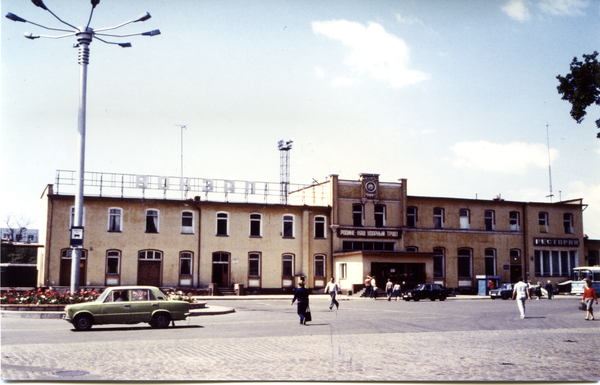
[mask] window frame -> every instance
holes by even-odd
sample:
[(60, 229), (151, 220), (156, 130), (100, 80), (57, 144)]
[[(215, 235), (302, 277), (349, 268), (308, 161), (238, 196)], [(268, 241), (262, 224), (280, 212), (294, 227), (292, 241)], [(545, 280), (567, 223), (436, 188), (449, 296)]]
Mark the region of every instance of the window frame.
[(418, 208), (415, 206), (411, 206), (407, 207), (407, 227), (415, 228), (417, 227), (418, 219)]
[[(194, 264), (194, 253), (191, 251), (181, 251), (179, 254), (179, 264), (178, 268), (179, 278), (179, 285), (183, 287), (188, 286), (188, 287), (193, 286)], [(183, 274), (183, 261), (189, 261), (189, 274)]]
[[(75, 210), (75, 206), (71, 206), (70, 211), (69, 225), (69, 229), (71, 229), (74, 225)], [(86, 209), (87, 208), (83, 207), (82, 222), (82, 226), (85, 226), (85, 215)]]
[[(262, 268), (261, 259), (261, 253), (259, 252), (249, 252), (248, 255), (248, 277), (251, 278), (260, 278), (261, 276), (261, 266)], [(252, 274), (253, 270), (253, 268), (251, 268), (251, 261), (256, 261), (257, 265), (256, 270), (257, 270), (257, 274)]]
[(346, 279), (347, 279), (347, 263), (345, 262), (341, 263), (339, 263), (339, 280)]
[[(282, 279), (288, 278), (289, 279), (293, 279), (295, 272), (295, 258), (294, 254), (289, 253), (286, 253), (282, 254), (282, 266), (281, 275)], [(285, 274), (286, 272), (286, 263), (287, 261), (290, 265), (290, 269), (291, 273), (290, 275)]]
[(484, 213), (484, 218), (485, 230), (488, 231), (495, 231), (495, 214), (494, 210), (485, 210)]
[[(353, 227), (364, 227), (364, 205), (359, 203), (353, 203), (352, 206), (352, 219)], [(357, 209), (359, 208), (360, 210)]]
[(220, 211), (216, 213), (215, 217), (216, 221), (215, 234), (217, 236), (229, 236), (229, 213), (224, 211)]
[(549, 217), (547, 212), (539, 212), (538, 215), (538, 221), (540, 232), (541, 233), (548, 233), (549, 229)]
[(438, 207), (434, 207), (433, 210), (433, 228), (436, 229), (444, 229), (444, 216), (445, 212), (443, 208)]
[[(485, 275), (496, 275), (497, 269), (497, 254), (496, 249), (492, 248), (486, 248), (484, 252), (484, 269)], [(492, 266), (491, 264), (492, 271), (490, 274), (488, 271), (488, 265), (489, 259), (493, 260), (492, 261)]]
[[(108, 208), (108, 223), (107, 232), (122, 232), (123, 230), (123, 209), (118, 207), (112, 207)], [(114, 217), (118, 218), (118, 226), (114, 226), (112, 219)], [(112, 213), (113, 210), (117, 211), (118, 209), (118, 215), (115, 214), (117, 213)], [(113, 227), (117, 227), (118, 228), (113, 228)]]
[[(473, 279), (473, 250), (469, 248), (459, 248), (457, 251), (457, 279)], [(468, 259), (469, 267), (468, 266), (469, 272), (468, 276), (466, 275), (461, 275), (464, 266), (461, 267), (461, 259)], [(461, 252), (468, 252), (468, 254), (461, 254)]]
[[(441, 279), (445, 278), (445, 248), (441, 247), (434, 247), (432, 251), (437, 254), (433, 256), (434, 263), (433, 266), (433, 275), (434, 279), (436, 278)], [(441, 275), (436, 275), (436, 258), (439, 259), (441, 258)], [(438, 264), (440, 263), (439, 261)]]
[[(520, 213), (517, 211), (513, 211), (509, 212), (509, 221), (510, 231), (516, 232), (520, 231)], [(514, 224), (512, 223), (513, 219), (516, 223)], [(513, 217), (514, 214), (514, 219)]]
[[(374, 208), (375, 227), (382, 228), (386, 227), (386, 206), (382, 204), (376, 204)], [(379, 212), (378, 209), (382, 209)]]
[[(314, 238), (317, 239), (327, 239), (327, 230), (326, 232), (327, 224), (327, 220), (326, 216), (318, 215), (314, 217)], [(321, 232), (322, 230), (322, 236), (319, 236), (319, 232)]]
[[(181, 234), (194, 234), (195, 232), (195, 216), (193, 211), (185, 210), (181, 212)], [(191, 220), (191, 225), (189, 226), (185, 226), (183, 222), (187, 220)], [(187, 214), (191, 214), (191, 218), (187, 217), (183, 217)]]
[(573, 221), (573, 217), (574, 217), (572, 213), (563, 213), (563, 225), (565, 233), (566, 234), (573, 234), (574, 232)]
[[(326, 278), (326, 259), (325, 255), (321, 254), (318, 254), (314, 256), (314, 277), (317, 278)], [(320, 275), (317, 274), (318, 270), (318, 264), (319, 264), (322, 263), (322, 274)]]
[[(459, 223), (460, 229), (466, 230), (470, 230), (470, 210), (468, 209), (459, 209)], [(466, 218), (466, 222), (463, 221), (463, 218)], [(463, 211), (466, 215), (462, 215)]]
[[(114, 249), (110, 249), (106, 251), (105, 270), (105, 286), (119, 286), (121, 281), (120, 279), (121, 271), (121, 265), (122, 255), (121, 250)], [(117, 272), (115, 273), (109, 272), (109, 259), (117, 259)]]
[[(154, 234), (158, 234), (160, 231), (160, 210), (156, 209), (146, 209), (145, 218), (145, 233)], [(153, 221), (152, 225), (154, 226), (154, 231), (149, 231), (149, 218), (156, 218), (156, 221)], [(154, 212), (157, 214), (154, 216), (150, 215), (150, 212)], [(150, 230), (152, 230), (151, 227)]]
[(282, 238), (287, 238), (291, 239), (295, 238), (295, 215), (293, 214), (284, 214), (282, 217)]
[[(251, 213), (249, 216), (249, 236), (252, 237), (256, 237), (258, 238), (262, 237), (262, 214), (258, 213)], [(256, 226), (258, 227), (256, 230)]]

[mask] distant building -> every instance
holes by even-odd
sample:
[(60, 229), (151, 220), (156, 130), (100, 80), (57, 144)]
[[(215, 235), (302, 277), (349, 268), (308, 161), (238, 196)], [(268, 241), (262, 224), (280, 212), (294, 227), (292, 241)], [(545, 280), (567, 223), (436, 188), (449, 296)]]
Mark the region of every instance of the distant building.
[[(343, 289), (355, 292), (361, 289), (367, 275), (374, 276), (380, 288), (389, 278), (409, 286), (425, 282), (435, 282), (460, 292), (480, 293), (489, 282), (515, 282), (520, 274), (533, 283), (550, 280), (554, 283), (568, 280), (573, 267), (583, 265), (598, 255), (585, 250), (582, 213), (584, 206), (582, 199), (553, 203), (426, 197), (408, 195), (407, 180), (381, 182), (378, 174), (361, 174), (359, 180), (343, 180), (332, 174), (326, 182), (292, 188), (287, 204), (267, 203), (267, 195), (278, 189), (256, 182), (200, 180), (155, 177), (131, 177), (135, 182), (122, 184), (119, 197), (103, 196), (102, 181), (109, 180), (113, 188), (119, 177), (92, 177), (100, 196), (86, 196), (84, 200), (84, 242), (79, 285), (94, 286), (149, 284), (159, 286), (199, 288), (213, 286), (231, 288), (235, 283), (254, 293), (289, 293), (302, 278), (310, 289), (322, 289), (331, 275), (340, 282)], [(43, 240), (38, 256), (38, 284), (46, 286), (66, 286), (70, 284), (71, 253), (69, 231), (72, 222), (74, 196), (58, 192), (59, 186), (48, 185), (42, 197), (45, 223), (40, 235)], [(168, 193), (180, 193), (185, 186), (185, 195), (195, 190), (201, 192), (193, 199), (173, 199)], [(125, 197), (124, 191), (128, 186), (141, 192), (142, 197)], [(244, 198), (245, 202), (228, 202), (237, 192)], [(264, 203), (249, 202), (250, 198), (264, 195)], [(219, 192), (223, 201), (208, 199)], [(159, 191), (161, 195), (148, 198), (152, 190)]]
[(4, 228), (0, 229), (2, 240), (15, 242), (32, 243), (38, 243), (39, 238), (38, 235), (39, 231), (36, 229), (20, 229)]

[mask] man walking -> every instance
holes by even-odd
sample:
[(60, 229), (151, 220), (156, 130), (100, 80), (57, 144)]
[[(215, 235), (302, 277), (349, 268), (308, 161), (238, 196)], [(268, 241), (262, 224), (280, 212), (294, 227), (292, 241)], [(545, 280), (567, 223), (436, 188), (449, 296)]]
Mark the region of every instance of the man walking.
[(531, 299), (527, 284), (523, 283), (523, 277), (519, 277), (518, 282), (514, 287), (512, 298), (513, 300), (517, 299), (517, 303), (520, 313), (520, 318), (523, 319), (525, 318), (525, 301), (530, 301)]
[(391, 299), (393, 291), (393, 284), (391, 280), (391, 279), (388, 278), (386, 285), (386, 289), (387, 299), (389, 301), (391, 301)]
[(335, 282), (334, 278), (332, 277), (329, 282), (326, 286), (324, 290), (324, 293), (329, 293), (331, 297), (331, 303), (329, 308), (331, 311), (334, 305), (335, 305), (337, 310), (339, 307), (339, 303), (336, 299), (336, 295), (341, 292), (341, 290), (339, 284)]

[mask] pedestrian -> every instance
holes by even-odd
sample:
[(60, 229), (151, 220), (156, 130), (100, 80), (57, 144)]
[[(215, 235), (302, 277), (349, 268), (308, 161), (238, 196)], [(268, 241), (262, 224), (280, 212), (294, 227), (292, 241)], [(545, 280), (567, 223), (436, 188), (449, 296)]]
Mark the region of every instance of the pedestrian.
[(489, 290), (493, 290), (495, 287), (494, 281), (493, 280), (489, 280), (488, 284), (489, 288)]
[(548, 294), (548, 299), (551, 300), (553, 295), (553, 286), (550, 280), (548, 280), (546, 285), (545, 288)]
[(301, 280), (298, 285), (298, 287), (295, 291), (293, 299), (291, 303), (292, 306), (297, 299), (297, 313), (300, 318), (300, 325), (306, 325), (306, 315), (307, 309), (309, 305), (309, 293), (305, 286), (304, 282)]
[(520, 314), (521, 319), (525, 319), (525, 301), (530, 301), (531, 299), (527, 284), (523, 283), (523, 277), (519, 277), (517, 284), (514, 285), (514, 291), (513, 289), (512, 299), (515, 300), (516, 298)]
[(393, 284), (391, 281), (391, 279), (388, 279), (386, 285), (386, 292), (388, 301), (391, 301), (391, 299), (393, 291)]
[(595, 301), (598, 306), (598, 299), (595, 290), (592, 286), (592, 282), (589, 278), (585, 280), (587, 286), (584, 286), (584, 290), (582, 300), (585, 303), (587, 312), (585, 320), (595, 320), (593, 313), (592, 301)]
[(540, 300), (542, 296), (541, 286), (541, 282), (539, 280), (535, 288), (535, 295), (537, 296), (536, 300)]
[(369, 297), (371, 292), (371, 279), (368, 275), (365, 280), (365, 289), (361, 297)]
[(337, 295), (342, 292), (341, 291), (339, 284), (335, 282), (334, 278), (332, 277), (329, 282), (326, 286), (324, 290), (324, 293), (329, 293), (331, 297), (331, 302), (329, 308), (331, 311), (333, 307), (335, 305), (337, 310), (339, 307), (339, 303), (336, 299), (336, 295)]
[(401, 287), (399, 283), (397, 282), (396, 282), (393, 287), (394, 294), (395, 298), (395, 301), (398, 301), (401, 296)]
[(378, 299), (377, 298), (377, 289), (376, 280), (374, 276), (372, 277), (371, 278), (371, 291), (370, 298)]

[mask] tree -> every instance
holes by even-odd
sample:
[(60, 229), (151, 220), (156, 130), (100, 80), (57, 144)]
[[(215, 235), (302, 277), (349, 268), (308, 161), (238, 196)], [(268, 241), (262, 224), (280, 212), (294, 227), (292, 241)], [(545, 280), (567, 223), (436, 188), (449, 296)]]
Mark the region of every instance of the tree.
[(6, 224), (10, 234), (10, 240), (16, 242), (20, 242), (24, 239), (28, 229), (28, 227), (32, 222), (31, 220), (23, 217), (16, 218), (11, 214), (7, 214), (4, 220)]
[[(600, 105), (600, 65), (597, 59), (598, 53), (596, 50), (593, 54), (589, 55), (583, 54), (584, 62), (578, 61), (577, 57), (574, 58), (570, 65), (571, 72), (564, 77), (560, 75), (556, 76), (560, 83), (557, 89), (559, 94), (562, 94), (562, 100), (567, 100), (573, 105), (570, 113), (574, 120), (579, 124), (582, 122), (586, 113), (586, 108), (592, 104)], [(600, 119), (595, 121), (597, 127), (600, 128)], [(600, 140), (600, 132), (596, 135)]]

